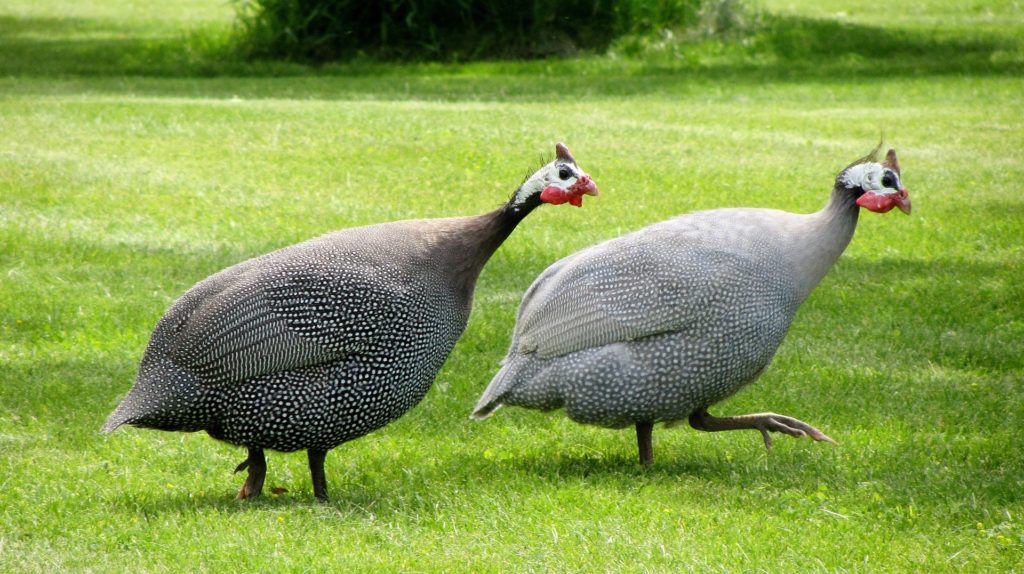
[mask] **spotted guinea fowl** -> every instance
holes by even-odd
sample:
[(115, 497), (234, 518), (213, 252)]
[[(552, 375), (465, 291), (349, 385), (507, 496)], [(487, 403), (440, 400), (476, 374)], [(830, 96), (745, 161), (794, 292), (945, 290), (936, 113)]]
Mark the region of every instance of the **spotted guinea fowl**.
[(394, 421), (421, 400), (468, 322), (475, 283), (484, 264), (523, 218), (542, 203), (582, 205), (582, 194), (598, 195), (591, 177), (580, 169), (564, 144), (556, 145), (556, 159), (527, 178), (505, 205), (491, 212), (471, 217), (401, 221), (338, 231), (234, 265), (201, 281), (174, 303), (155, 328), (142, 359), (135, 384), (101, 429), (108, 433), (125, 424), (169, 431), (206, 431), (211, 437), (248, 448), (248, 457), (235, 471), (249, 469), (239, 499), (261, 494), (266, 468), (264, 449), (287, 451), (306, 449), (316, 497), (327, 497), (323, 463), (327, 451)]
[(770, 412), (720, 418), (709, 415), (708, 408), (760, 377), (780, 345), (798, 308), (844, 250), (853, 235), (860, 207), (883, 213), (896, 206), (909, 215), (911, 206), (893, 149), (880, 164), (873, 153), (846, 168), (837, 177), (827, 206), (814, 214), (796, 214), (766, 209), (723, 209), (687, 214), (591, 247), (560, 260), (544, 271), (524, 294), (508, 354), (474, 409), (474, 418), (484, 418), (503, 404), (546, 410), (565, 407), (567, 416), (576, 422), (614, 428), (635, 425), (641, 464), (652, 463), (651, 433), (654, 422), (673, 423), (687, 419), (695, 429), (707, 431), (758, 429), (770, 448), (769, 431), (832, 442), (830, 438), (802, 421)]

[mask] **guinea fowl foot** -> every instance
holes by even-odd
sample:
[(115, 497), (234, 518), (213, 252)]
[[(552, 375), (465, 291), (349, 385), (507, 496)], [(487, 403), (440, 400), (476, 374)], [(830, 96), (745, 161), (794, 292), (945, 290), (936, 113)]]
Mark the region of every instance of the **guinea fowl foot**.
[(248, 475), (246, 480), (235, 499), (242, 500), (249, 499), (258, 496), (262, 493), (263, 486), (266, 474), (266, 462), (263, 450), (259, 448), (248, 448), (248, 458), (237, 466), (234, 472), (236, 473), (248, 468)]
[(763, 413), (751, 414), (728, 417), (714, 417), (705, 410), (699, 410), (690, 415), (689, 420), (690, 425), (695, 429), (710, 432), (734, 430), (755, 429), (760, 431), (763, 437), (766, 448), (770, 450), (772, 442), (769, 432), (780, 432), (798, 438), (805, 436), (809, 436), (816, 441), (822, 441), (837, 444), (834, 440), (812, 426), (797, 419), (773, 413)]

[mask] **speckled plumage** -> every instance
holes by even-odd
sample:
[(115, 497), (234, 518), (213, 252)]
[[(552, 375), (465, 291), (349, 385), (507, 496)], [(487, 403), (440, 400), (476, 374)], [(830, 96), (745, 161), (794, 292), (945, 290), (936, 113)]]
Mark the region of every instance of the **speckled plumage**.
[[(848, 186), (843, 171), (838, 178), (827, 206), (817, 213), (804, 215), (766, 209), (722, 209), (684, 215), (585, 249), (556, 262), (540, 275), (523, 297), (508, 355), (474, 409), (474, 416), (482, 419), (503, 404), (545, 410), (564, 407), (567, 415), (576, 422), (614, 428), (645, 425), (690, 419), (756, 379), (766, 369), (801, 304), (846, 247), (855, 229), (861, 188)], [(815, 432), (796, 427), (818, 439)]]
[[(476, 280), (487, 259), (525, 216), (540, 203), (544, 189), (578, 203), (577, 192), (596, 194), (596, 189), (562, 145), (558, 146), (558, 158), (527, 179), (506, 205), (490, 213), (472, 217), (394, 222), (338, 231), (237, 264), (201, 281), (175, 302), (154, 329), (134, 386), (101, 429), (107, 433), (125, 424), (171, 431), (206, 431), (213, 437), (250, 448), (250, 458), (238, 468), (265, 466), (261, 449), (310, 451), (311, 469), (327, 450), (386, 425), (420, 401), (467, 324)], [(256, 495), (262, 487), (262, 469), (249, 481), (240, 496)], [(317, 486), (317, 470), (313, 468), (315, 491), (323, 496), (325, 484)]]
[[(720, 210), (694, 214), (663, 222), (571, 255), (544, 271), (527, 293), (521, 305), (509, 355), (477, 410), (483, 409), (499, 395), (502, 404), (540, 408), (565, 407), (569, 417), (578, 422), (611, 427), (629, 426), (639, 420), (672, 421), (687, 417), (696, 408), (719, 401), (756, 376), (765, 367), (783, 337), (801, 298), (796, 289), (772, 269), (787, 247), (771, 231), (782, 212), (763, 210)], [(756, 240), (759, 234), (773, 239)]]
[(382, 224), (337, 232), (235, 265), (204, 280), (179, 299), (157, 325), (144, 356), (135, 388), (104, 428), (109, 431), (124, 423), (166, 430), (207, 430), (214, 436), (233, 443), (285, 451), (314, 447), (330, 448), (387, 424), (421, 399), (465, 326), (470, 308), (472, 284), (458, 285), (451, 263), (432, 254), (450, 252), (445, 243), (462, 244), (451, 228), (470, 221), (454, 219)]

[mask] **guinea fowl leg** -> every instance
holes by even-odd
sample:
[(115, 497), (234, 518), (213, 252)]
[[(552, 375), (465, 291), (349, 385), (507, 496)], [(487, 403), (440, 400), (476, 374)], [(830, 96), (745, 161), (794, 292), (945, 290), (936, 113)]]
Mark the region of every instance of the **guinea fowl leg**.
[(635, 426), (636, 427), (637, 441), (639, 452), (639, 457), (640, 463), (644, 466), (650, 466), (653, 462), (652, 433), (653, 423), (645, 421), (643, 422), (637, 422)]
[(236, 473), (248, 468), (248, 476), (237, 496), (238, 500), (253, 498), (261, 494), (266, 474), (266, 462), (263, 449), (259, 448), (248, 448), (248, 458), (236, 467), (235, 471)]
[(325, 457), (328, 451), (313, 449), (307, 449), (307, 454), (312, 480), (314, 494), (316, 498), (323, 500), (327, 500), (327, 485), (325, 476), (324, 465)]
[(763, 437), (766, 448), (770, 449), (773, 442), (768, 432), (781, 432), (797, 438), (806, 435), (817, 441), (823, 441), (835, 444), (835, 441), (814, 427), (794, 418), (773, 413), (762, 413), (725, 417), (715, 417), (709, 414), (705, 408), (690, 414), (689, 423), (694, 429), (711, 432), (734, 430), (753, 429), (759, 430)]

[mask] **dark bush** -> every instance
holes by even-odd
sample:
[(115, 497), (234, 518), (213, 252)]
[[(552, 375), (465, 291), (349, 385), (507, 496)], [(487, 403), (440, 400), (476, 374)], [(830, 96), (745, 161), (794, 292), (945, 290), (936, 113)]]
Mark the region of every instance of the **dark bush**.
[(536, 57), (571, 54), (581, 50), (603, 51), (616, 36), (686, 26), (697, 18), (702, 0), (387, 0), (237, 0), (247, 49), (251, 55), (313, 61), (347, 59), (360, 54), (383, 59), (441, 60), (464, 60), (482, 58)]

